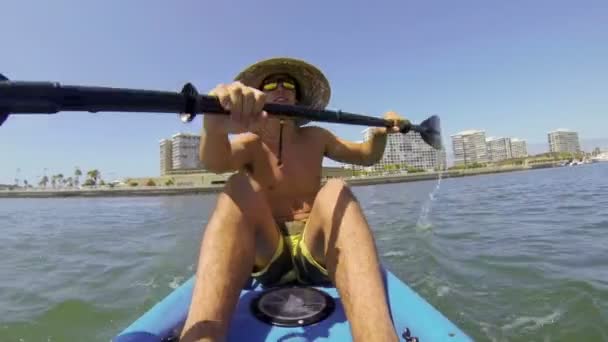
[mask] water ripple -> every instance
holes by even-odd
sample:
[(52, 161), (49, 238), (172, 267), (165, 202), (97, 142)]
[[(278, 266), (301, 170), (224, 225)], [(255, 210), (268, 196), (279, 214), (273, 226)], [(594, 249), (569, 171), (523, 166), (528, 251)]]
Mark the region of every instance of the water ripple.
[[(608, 341), (608, 248), (608, 163), (582, 167), (546, 169), (502, 174), (354, 188), (375, 236), (380, 256), (385, 265), (476, 340), (485, 341), (546, 341), (561, 340)], [(0, 211), (3, 233), (0, 237), (0, 307), (4, 308), (0, 334), (9, 340), (46, 341), (75, 341), (92, 336), (93, 340), (106, 341), (192, 275), (196, 268), (202, 230), (215, 203), (215, 195), (136, 198), (28, 199), (1, 200)]]

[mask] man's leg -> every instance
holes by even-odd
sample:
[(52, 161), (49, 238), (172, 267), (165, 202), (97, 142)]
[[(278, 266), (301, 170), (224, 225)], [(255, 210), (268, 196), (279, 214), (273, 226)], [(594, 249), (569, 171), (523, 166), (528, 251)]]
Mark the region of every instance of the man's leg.
[(218, 197), (217, 205), (204, 232), (195, 280), (192, 301), (180, 341), (221, 341), (225, 338), (229, 324), (241, 290), (252, 272), (255, 260), (257, 264), (264, 264), (272, 259), (280, 237), (265, 199), (259, 191), (259, 187), (245, 175), (237, 174), (230, 178), (224, 191)]
[(339, 291), (347, 317), (350, 322), (353, 335), (355, 341), (378, 341), (385, 342), (398, 340), (397, 336), (390, 317), (379, 261), (372, 233), (358, 203), (350, 190), (342, 180), (329, 180), (318, 194), (315, 200), (304, 235), (304, 242), (314, 258), (326, 267), (329, 275)]

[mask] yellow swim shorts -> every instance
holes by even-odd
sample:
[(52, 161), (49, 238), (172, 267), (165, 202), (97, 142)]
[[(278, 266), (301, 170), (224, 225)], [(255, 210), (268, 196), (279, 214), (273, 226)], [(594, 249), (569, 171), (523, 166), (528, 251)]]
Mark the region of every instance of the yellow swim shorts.
[(276, 223), (281, 234), (277, 248), (270, 262), (262, 268), (255, 267), (252, 273), (252, 277), (261, 283), (264, 287), (269, 287), (288, 284), (315, 285), (327, 285), (331, 284), (326, 268), (315, 260), (306, 246), (303, 239), (303, 235), (307, 225), (308, 220), (287, 221), (289, 222)]

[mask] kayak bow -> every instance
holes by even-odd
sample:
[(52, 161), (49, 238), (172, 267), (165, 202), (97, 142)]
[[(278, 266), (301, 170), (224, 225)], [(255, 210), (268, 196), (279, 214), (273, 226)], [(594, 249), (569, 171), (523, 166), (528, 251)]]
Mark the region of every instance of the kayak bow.
[[(251, 281), (241, 292), (239, 300), (234, 312), (227, 337), (227, 342), (238, 341), (262, 342), (279, 341), (328, 341), (345, 342), (353, 340), (350, 329), (338, 291), (335, 287), (283, 287), (266, 289)], [(469, 342), (473, 340), (447, 318), (388, 270), (383, 269), (384, 283), (393, 324), (402, 342)], [(176, 341), (185, 322), (190, 304), (195, 278), (192, 277), (114, 337), (113, 342), (147, 342)]]

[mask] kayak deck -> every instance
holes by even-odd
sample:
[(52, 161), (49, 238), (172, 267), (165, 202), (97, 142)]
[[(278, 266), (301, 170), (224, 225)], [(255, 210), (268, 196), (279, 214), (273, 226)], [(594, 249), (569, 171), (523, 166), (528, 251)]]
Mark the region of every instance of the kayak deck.
[[(241, 291), (241, 295), (233, 316), (227, 341), (352, 341), (350, 326), (346, 318), (337, 289), (330, 287), (312, 287), (325, 294), (333, 300), (325, 312), (328, 316), (318, 322), (310, 324), (301, 320), (304, 326), (286, 326), (282, 323), (268, 324), (254, 308), (261, 303), (260, 296), (274, 290), (252, 284)], [(402, 341), (417, 341), (407, 336), (416, 337), (420, 342), (435, 341), (472, 341), (467, 335), (421, 297), (387, 270), (383, 270), (386, 290), (394, 326)], [(177, 340), (187, 316), (194, 283), (194, 276), (176, 289), (113, 339), (114, 342), (153, 342)], [(307, 317), (307, 310), (319, 303), (301, 303), (300, 314)], [(289, 299), (290, 304), (305, 301), (297, 298), (297, 294)], [(288, 305), (283, 301), (282, 306)]]

